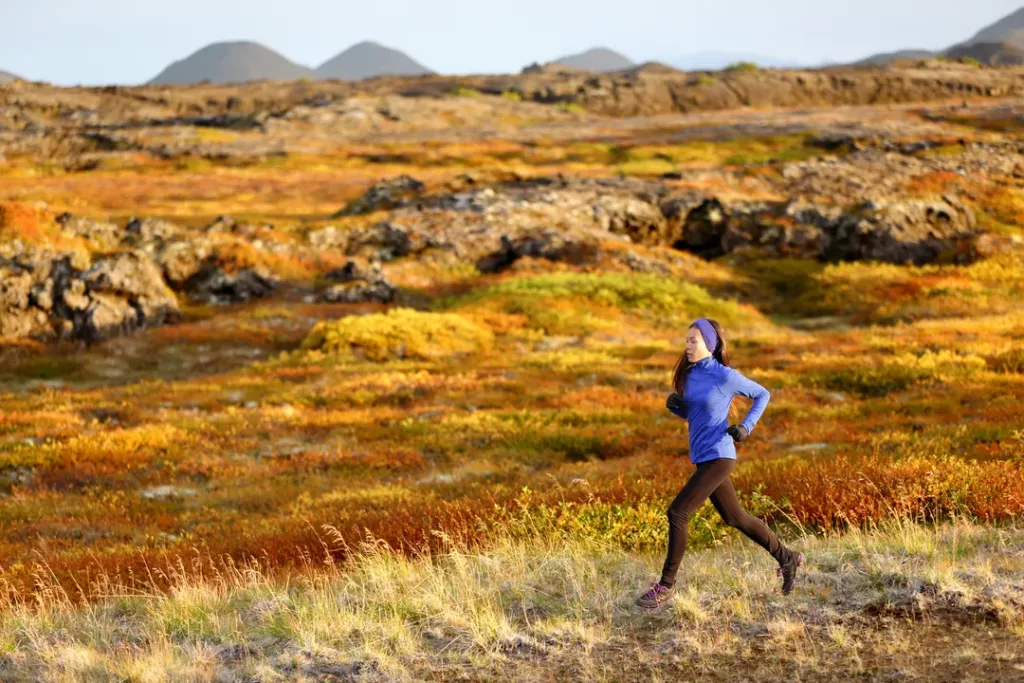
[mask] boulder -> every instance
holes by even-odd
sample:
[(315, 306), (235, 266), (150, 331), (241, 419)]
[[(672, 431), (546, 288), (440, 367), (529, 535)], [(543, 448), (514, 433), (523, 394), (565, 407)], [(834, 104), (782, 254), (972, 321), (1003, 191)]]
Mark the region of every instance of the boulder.
[(973, 211), (956, 197), (943, 197), (934, 199), (906, 199), (884, 204), (863, 204), (857, 212), (843, 215), (829, 230), (829, 243), (822, 256), (826, 260), (873, 260), (921, 265), (935, 260), (944, 251), (954, 248), (958, 241), (977, 232), (977, 225)]
[(612, 195), (600, 198), (593, 204), (594, 220), (601, 229), (609, 232), (628, 236), (632, 242), (647, 245), (670, 244), (678, 239), (679, 224), (668, 220), (660, 206), (635, 196), (626, 195), (622, 196)]
[(343, 209), (337, 212), (333, 217), (353, 216), (396, 207), (402, 202), (418, 195), (424, 190), (425, 186), (419, 181), (407, 175), (402, 175), (395, 178), (380, 181), (374, 185), (361, 197), (351, 202)]
[(361, 267), (354, 261), (348, 261), (345, 266), (328, 273), (325, 277), (331, 284), (318, 293), (317, 301), (336, 303), (359, 303), (368, 302), (389, 303), (394, 300), (397, 290), (384, 276), (378, 266)]
[(690, 212), (685, 219), (681, 237), (672, 245), (707, 258), (714, 258), (739, 249), (756, 249), (771, 257), (815, 258), (826, 261), (875, 260), (896, 263), (924, 264), (933, 261), (946, 251), (955, 248), (963, 239), (976, 233), (977, 225), (972, 210), (956, 197), (943, 197), (932, 199), (909, 199), (891, 202), (865, 202), (849, 210), (818, 206), (802, 200), (783, 202), (734, 202), (728, 205), (715, 198), (709, 198)]
[(714, 198), (709, 198), (690, 211), (684, 219), (680, 237), (671, 244), (675, 247), (695, 253), (705, 258), (714, 258), (725, 253), (721, 243), (722, 239), (727, 227), (729, 216), (725, 208), (719, 200)]
[(953, 258), (954, 262), (960, 264), (968, 264), (1000, 254), (1012, 251), (1024, 251), (1024, 238), (1016, 234), (1007, 235), (982, 233), (961, 241), (957, 246)]
[(180, 235), (181, 231), (175, 224), (159, 219), (141, 219), (132, 218), (124, 228), (121, 238), (122, 245), (134, 248), (140, 248), (151, 254), (161, 251), (167, 244)]
[(390, 223), (382, 222), (369, 227), (352, 231), (348, 236), (344, 248), (346, 255), (385, 261), (420, 253), (436, 244), (434, 240), (421, 232), (397, 226)]
[(257, 269), (247, 268), (231, 271), (218, 264), (215, 259), (211, 258), (203, 262), (195, 273), (183, 282), (182, 289), (190, 299), (208, 304), (219, 305), (244, 302), (266, 296), (275, 289), (275, 282), (270, 275)]
[(267, 296), (276, 288), (277, 281), (268, 269), (258, 266), (233, 266), (233, 240), (214, 237), (198, 236), (190, 238), (182, 237), (167, 244), (157, 252), (156, 257), (170, 286), (184, 293), (193, 301), (214, 305), (221, 305), (243, 302)]
[(176, 321), (180, 316), (176, 297), (163, 281), (159, 267), (142, 251), (117, 253), (97, 259), (85, 270), (76, 269), (69, 254), (38, 253), (10, 258), (0, 257), (0, 337), (79, 340), (94, 342), (144, 327)]
[(122, 229), (113, 224), (73, 215), (66, 212), (57, 216), (56, 220), (64, 234), (85, 239), (97, 247), (104, 250), (112, 250), (118, 248), (122, 235)]

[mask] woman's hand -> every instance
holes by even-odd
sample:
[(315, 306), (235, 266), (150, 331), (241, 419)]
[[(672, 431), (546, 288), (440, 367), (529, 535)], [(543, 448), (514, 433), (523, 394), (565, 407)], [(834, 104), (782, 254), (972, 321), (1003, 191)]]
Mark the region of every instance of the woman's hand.
[(743, 425), (739, 424), (730, 426), (727, 430), (727, 432), (735, 441), (740, 442), (744, 441), (749, 435), (747, 430)]
[(670, 412), (672, 412), (677, 415), (685, 415), (685, 400), (677, 393), (673, 392), (669, 396), (666, 402), (666, 406)]

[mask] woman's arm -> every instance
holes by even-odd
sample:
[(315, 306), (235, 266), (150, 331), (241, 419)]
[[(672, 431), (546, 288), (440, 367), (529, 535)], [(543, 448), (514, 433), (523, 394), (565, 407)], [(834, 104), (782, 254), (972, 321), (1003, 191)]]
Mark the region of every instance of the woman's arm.
[(683, 419), (687, 419), (685, 400), (678, 393), (674, 392), (667, 398), (666, 406), (670, 412)]
[(770, 392), (763, 386), (747, 378), (733, 368), (728, 368), (726, 382), (723, 390), (729, 396), (738, 395), (753, 399), (753, 403), (743, 420), (740, 424), (745, 428), (748, 434), (752, 431), (768, 404), (770, 399)]

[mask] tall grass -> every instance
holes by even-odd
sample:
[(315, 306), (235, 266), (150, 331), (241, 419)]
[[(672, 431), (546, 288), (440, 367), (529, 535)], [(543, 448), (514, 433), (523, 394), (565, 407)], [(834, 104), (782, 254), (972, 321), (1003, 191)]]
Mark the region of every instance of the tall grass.
[[(328, 680), (328, 676), (394, 680), (418, 680), (470, 672), (475, 680), (505, 679), (512, 675), (565, 678), (574, 670), (595, 681), (684, 672), (692, 676), (710, 668), (722, 675), (773, 675), (794, 667), (819, 676), (840, 667), (852, 676), (872, 670), (866, 649), (879, 647), (905, 667), (958, 665), (955, 650), (932, 651), (928, 662), (915, 661), (912, 636), (928, 622), (976, 624), (974, 647), (981, 652), (996, 646), (993, 631), (1019, 644), (1024, 637), (1024, 528), (984, 526), (960, 517), (935, 528), (896, 519), (841, 535), (803, 536), (793, 543), (809, 557), (794, 595), (782, 597), (769, 555), (743, 537), (733, 536), (714, 548), (685, 555), (676, 597), (656, 614), (635, 608), (632, 600), (658, 576), (662, 554), (634, 554), (608, 544), (562, 535), (544, 535), (526, 540), (500, 533), (483, 552), (444, 536), (440, 550), (403, 558), (373, 536), (360, 541), (343, 567), (310, 556), (311, 572), (287, 582), (271, 581), (256, 563), (222, 569), (198, 582), (181, 571), (166, 594), (137, 594), (111, 583), (104, 601), (80, 606), (60, 590), (41, 591), (35, 605), (6, 604), (0, 630), (0, 677), (6, 681), (51, 680)], [(888, 641), (879, 641), (878, 623), (896, 617), (909, 620), (890, 624)], [(761, 658), (759, 643), (777, 648), (772, 659)]]

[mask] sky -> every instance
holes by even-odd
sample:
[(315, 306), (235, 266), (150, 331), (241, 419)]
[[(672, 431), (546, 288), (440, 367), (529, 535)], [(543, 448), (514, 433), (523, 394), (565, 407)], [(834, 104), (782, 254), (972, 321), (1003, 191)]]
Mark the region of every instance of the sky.
[(781, 64), (818, 64), (856, 60), (874, 53), (908, 48), (941, 49), (966, 39), (983, 27), (1020, 8), (1024, 0), (743, 0), (522, 0), (486, 3), (478, 0), (131, 0), (0, 0), (0, 68), (26, 78), (61, 85), (137, 84), (150, 80), (169, 64), (212, 42), (253, 39), (297, 62), (314, 68), (356, 42), (369, 39), (400, 49), (436, 72), (457, 74), (517, 72), (532, 61), (544, 62), (598, 45), (613, 48), (637, 62), (653, 59), (667, 61), (706, 51), (763, 55)]

